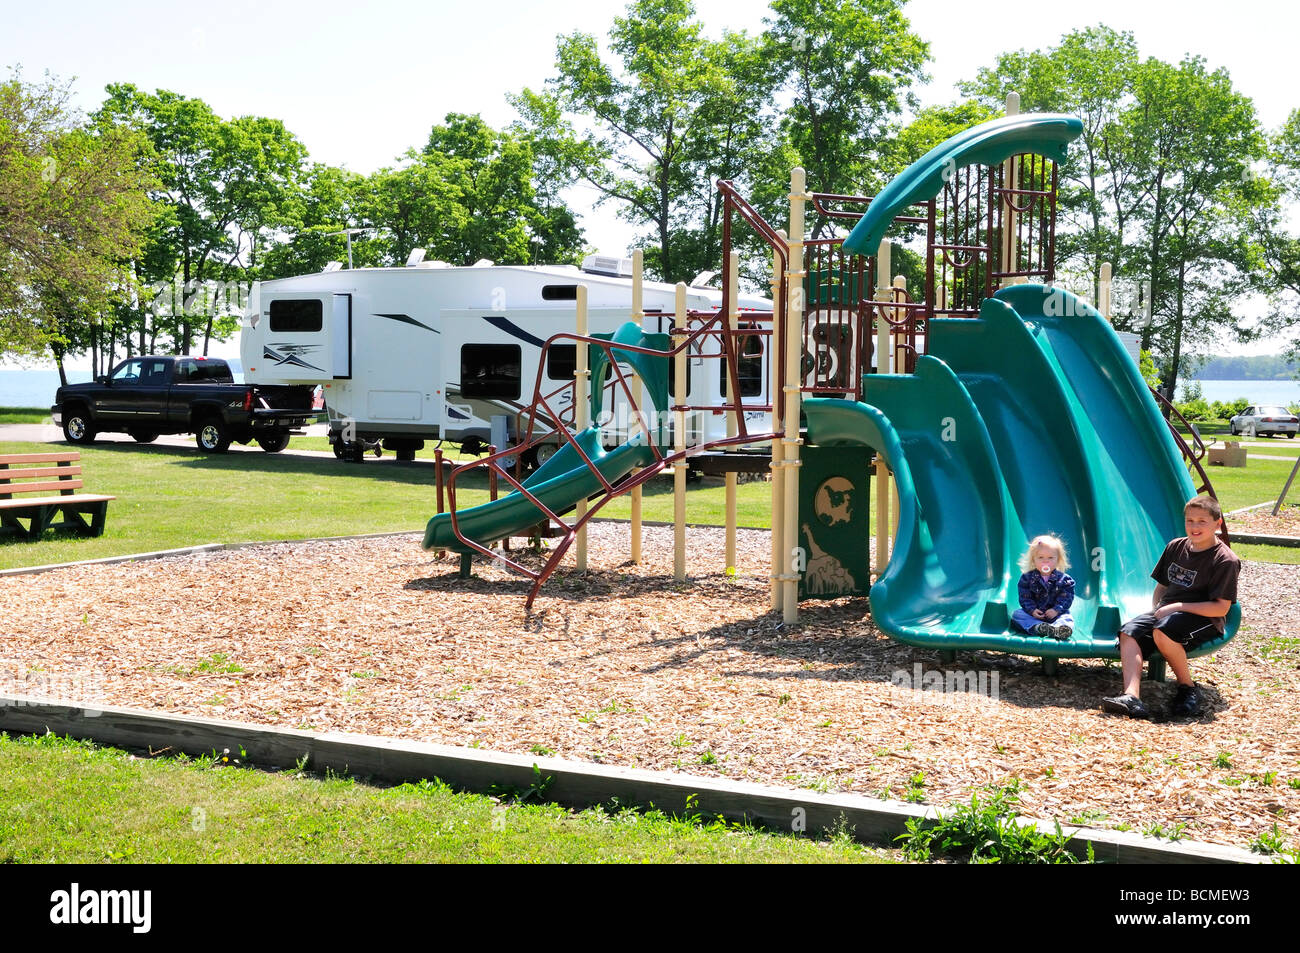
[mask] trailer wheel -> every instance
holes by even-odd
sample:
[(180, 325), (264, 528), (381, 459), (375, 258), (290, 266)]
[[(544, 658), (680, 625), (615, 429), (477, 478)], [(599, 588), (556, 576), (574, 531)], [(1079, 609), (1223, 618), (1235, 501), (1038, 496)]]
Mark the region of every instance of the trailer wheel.
[(288, 446), (291, 436), (287, 433), (276, 433), (270, 435), (258, 437), (257, 442), (262, 450), (269, 453), (277, 453), (282, 451)]
[(355, 442), (340, 442), (335, 444), (335, 453), (338, 458), (349, 463), (361, 463), (364, 459), (365, 447), (363, 443)]
[(395, 451), (396, 459), (400, 462), (414, 462), (416, 455), (416, 450), (407, 448), (405, 449), (399, 449)]
[(224, 422), (217, 418), (211, 417), (200, 422), (196, 437), (196, 444), (201, 451), (212, 453), (223, 453), (227, 451), (231, 442), (232, 438)]

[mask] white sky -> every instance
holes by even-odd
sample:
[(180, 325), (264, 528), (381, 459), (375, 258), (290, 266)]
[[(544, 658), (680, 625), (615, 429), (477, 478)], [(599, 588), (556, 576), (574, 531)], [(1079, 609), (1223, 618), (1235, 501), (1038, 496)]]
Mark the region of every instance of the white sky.
[[(398, 2), (394, 0), (295, 2), (232, 0), (222, 3), (62, 0), (49, 4), (0, 0), (0, 70), (20, 65), (29, 81), (47, 71), (74, 84), (77, 104), (87, 110), (97, 107), (109, 82), (130, 82), (149, 90), (162, 88), (205, 100), (223, 117), (252, 114), (279, 118), (305, 143), (313, 159), (368, 174), (426, 140), (429, 128), (449, 112), (479, 113), (495, 127), (515, 118), (504, 96), (525, 86), (540, 87), (552, 71), (556, 35), (581, 30), (601, 36), (625, 4), (511, 0)], [(1300, 102), (1294, 78), (1300, 6), (1255, 0), (1228, 5), (1208, 2), (1152, 3), (1145, 0), (1091, 0), (1074, 4), (979, 4), (936, 0), (914, 0), (905, 7), (914, 31), (931, 44), (931, 84), (920, 91), (925, 104), (950, 102), (957, 97), (954, 85), (1006, 50), (1048, 48), (1070, 29), (1101, 23), (1135, 32), (1141, 53), (1174, 61), (1191, 52), (1228, 69), (1238, 90), (1252, 97), (1266, 126), (1277, 127)], [(711, 34), (726, 28), (759, 31), (768, 6), (756, 0), (697, 0), (697, 11)], [(591, 209), (592, 193), (577, 192), (572, 202), (583, 215), (588, 241), (606, 252), (621, 253), (633, 235), (627, 225), (616, 220), (613, 208)], [(1016, 11), (1011, 20), (993, 21), (998, 9)]]

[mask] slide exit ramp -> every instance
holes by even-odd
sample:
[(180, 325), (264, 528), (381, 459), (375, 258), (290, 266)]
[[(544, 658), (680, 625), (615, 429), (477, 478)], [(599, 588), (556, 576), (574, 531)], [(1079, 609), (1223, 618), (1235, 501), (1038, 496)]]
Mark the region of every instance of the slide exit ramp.
[[(1149, 574), (1168, 540), (1184, 535), (1182, 506), (1196, 492), (1165, 424), (1133, 361), (1104, 317), (1067, 291), (1029, 284), (1009, 287), (984, 302), (978, 319), (933, 319), (929, 324), (929, 354), (919, 359), (913, 375), (866, 375), (863, 402), (811, 398), (805, 402), (810, 444), (870, 446), (886, 459), (897, 481), (900, 509), (894, 553), (870, 594), (874, 621), (885, 633), (908, 644), (941, 649), (984, 649), (1053, 657), (1118, 657), (1116, 632), (1122, 620), (1149, 609), (1154, 583)], [(1017, 607), (1018, 561), (1031, 537), (1053, 532), (1065, 540), (1076, 585), (1074, 636), (1063, 642), (1010, 631), (1010, 612)], [(1216, 651), (1238, 628), (1240, 607), (1233, 605), (1225, 636), (1191, 653), (1195, 657)]]

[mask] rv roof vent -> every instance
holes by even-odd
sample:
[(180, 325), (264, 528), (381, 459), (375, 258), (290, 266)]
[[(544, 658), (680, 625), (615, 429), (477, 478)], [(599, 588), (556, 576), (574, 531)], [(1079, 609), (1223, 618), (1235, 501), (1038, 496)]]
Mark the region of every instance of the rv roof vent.
[(476, 261), (472, 267), (478, 268), (494, 266), (494, 261), (489, 259), (484, 258)]
[(412, 249), (406, 263), (406, 267), (416, 267), (423, 261), (426, 253), (425, 249), (416, 247)]
[(339, 261), (330, 261), (322, 268), (322, 273), (328, 273), (336, 271), (342, 268), (342, 263)]
[(718, 273), (714, 271), (706, 270), (699, 273), (690, 283), (690, 287), (697, 288), (709, 288)]
[(616, 277), (630, 277), (632, 273), (632, 260), (628, 258), (619, 258), (594, 254), (586, 257), (583, 261), (581, 267), (583, 271), (588, 273)]
[(414, 267), (421, 269), (440, 269), (453, 267), (449, 263), (439, 260), (434, 260), (430, 261), (422, 261)]

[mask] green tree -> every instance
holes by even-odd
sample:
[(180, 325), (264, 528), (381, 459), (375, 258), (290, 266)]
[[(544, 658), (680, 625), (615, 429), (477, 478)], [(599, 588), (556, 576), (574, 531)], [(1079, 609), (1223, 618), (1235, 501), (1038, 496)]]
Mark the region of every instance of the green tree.
[[(736, 114), (724, 104), (735, 92), (723, 68), (730, 50), (720, 50), (703, 37), (690, 0), (634, 0), (610, 30), (610, 47), (618, 62), (617, 67), (602, 60), (596, 38), (590, 34), (576, 33), (558, 39), (556, 73), (544, 94), (525, 89), (514, 101), (530, 134), (552, 141), (549, 152), (572, 179), (596, 189), (603, 202), (613, 201), (624, 218), (652, 229), (653, 245), (647, 250), (648, 268), (666, 280), (690, 279), (694, 261), (678, 262), (679, 245), (674, 242), (674, 226), (681, 220), (683, 196), (699, 195), (692, 173), (699, 173), (700, 144), (712, 136), (717, 120)], [(581, 117), (581, 128), (568, 116)]]
[[(169, 272), (144, 275), (157, 286), (178, 283), (180, 294), (164, 295), (175, 303), (170, 309), (154, 309), (179, 353), (188, 354), (201, 334), (205, 354), (216, 331), (230, 333), (236, 325), (225, 308), (208, 306), (204, 282), (241, 280), (256, 268), (257, 256), (276, 230), (286, 224), (306, 156), (305, 147), (278, 120), (255, 117), (221, 120), (205, 102), (161, 89), (150, 95), (128, 83), (107, 86), (108, 97), (98, 115), (133, 126), (147, 135), (153, 148), (151, 168), (162, 185), (156, 197), (171, 210), (163, 233), (155, 237), (175, 253), (175, 267)], [(151, 254), (148, 264), (166, 268), (167, 254)], [(213, 323), (224, 314), (224, 328)], [(225, 295), (218, 295), (216, 301), (229, 301)]]
[[(772, 0), (773, 17), (767, 20), (767, 39), (772, 65), (779, 70), (792, 97), (780, 124), (781, 134), (805, 168), (809, 190), (834, 193), (873, 194), (886, 182), (886, 170), (880, 161), (899, 126), (898, 118), (904, 106), (916, 106), (910, 89), (924, 78), (923, 69), (929, 46), (911, 31), (901, 0)], [(830, 223), (815, 218), (812, 237), (819, 237)]]
[(1251, 100), (1234, 90), (1226, 70), (1208, 71), (1200, 57), (1189, 57), (1176, 66), (1151, 58), (1134, 71), (1134, 102), (1121, 116), (1133, 175), (1128, 191), (1133, 195), (1135, 238), (1131, 259), (1149, 282), (1150, 320), (1139, 324), (1144, 349), (1158, 344), (1167, 395), (1174, 394), (1186, 345), (1212, 339), (1221, 329), (1242, 329), (1245, 320), (1232, 310), (1247, 287), (1251, 263), (1242, 233), (1248, 210), (1258, 200), (1263, 186), (1249, 173), (1253, 162), (1263, 157), (1265, 142)]
[(512, 130), (495, 131), (479, 117), (453, 113), (433, 128), (422, 151), (408, 150), (403, 167), (378, 171), (368, 182), (367, 195), (360, 210), (365, 224), (378, 230), (378, 242), (388, 263), (401, 264), (415, 247), (424, 247), (430, 257), (465, 266), (483, 258), (506, 264), (542, 261), (573, 262), (582, 250), (582, 237), (574, 219), (550, 186), (537, 187), (533, 182), (537, 161), (531, 141)]
[(0, 85), (0, 354), (33, 357), (49, 348), (62, 374), (63, 355), (81, 350), (99, 323), (112, 320), (113, 305), (134, 293), (125, 262), (138, 253), (155, 211), (147, 195), (153, 183), (137, 162), (144, 143), (130, 130), (108, 122), (85, 122), (68, 108), (68, 90), (53, 80), (32, 86), (16, 75)]
[[(1253, 247), (1256, 253), (1258, 267), (1255, 274), (1255, 289), (1269, 296), (1269, 312), (1260, 333), (1277, 334), (1291, 332), (1300, 327), (1300, 238), (1289, 225), (1300, 202), (1300, 108), (1292, 112), (1283, 126), (1270, 137), (1266, 177), (1257, 177), (1254, 185), (1265, 193), (1251, 210)], [(1293, 339), (1287, 356), (1300, 360), (1300, 339)]]
[(1000, 114), (1009, 92), (1019, 93), (1022, 112), (1062, 112), (1080, 117), (1085, 131), (1058, 166), (1058, 197), (1059, 237), (1056, 249), (1058, 263), (1068, 269), (1071, 265), (1087, 272), (1097, 294), (1101, 263), (1108, 260), (1120, 271), (1127, 265), (1123, 248), (1134, 212), (1132, 147), (1119, 120), (1123, 111), (1133, 100), (1133, 82), (1139, 61), (1135, 36), (1100, 25), (1066, 33), (1060, 44), (1045, 51), (1018, 51), (1000, 55), (992, 67), (981, 69), (974, 80), (960, 84), (960, 89)]

